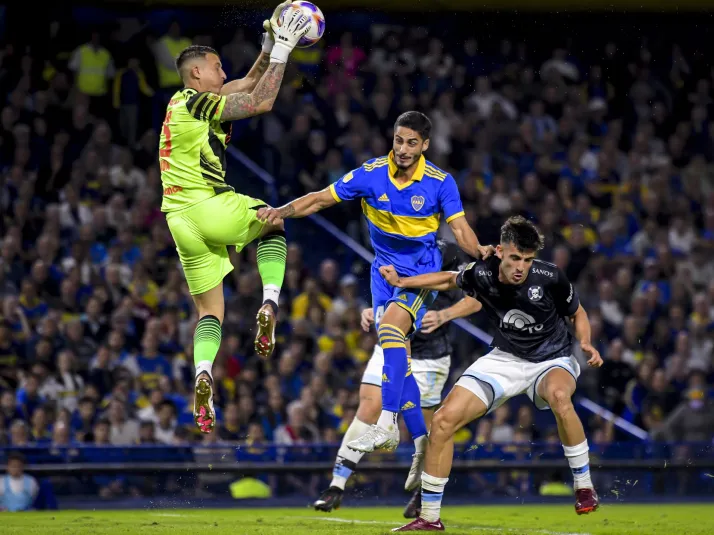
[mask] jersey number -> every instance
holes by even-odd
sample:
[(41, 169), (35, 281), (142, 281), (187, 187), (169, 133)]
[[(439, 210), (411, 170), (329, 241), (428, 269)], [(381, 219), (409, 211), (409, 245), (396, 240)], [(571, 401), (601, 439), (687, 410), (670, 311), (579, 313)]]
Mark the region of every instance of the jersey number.
[(164, 148), (160, 148), (159, 154), (160, 158), (160, 171), (167, 171), (170, 169), (170, 165), (168, 161), (164, 159), (170, 157), (172, 147), (171, 140), (171, 133), (169, 127), (169, 123), (171, 120), (172, 114), (172, 110), (169, 110), (166, 115), (162, 128), (162, 132), (164, 137)]

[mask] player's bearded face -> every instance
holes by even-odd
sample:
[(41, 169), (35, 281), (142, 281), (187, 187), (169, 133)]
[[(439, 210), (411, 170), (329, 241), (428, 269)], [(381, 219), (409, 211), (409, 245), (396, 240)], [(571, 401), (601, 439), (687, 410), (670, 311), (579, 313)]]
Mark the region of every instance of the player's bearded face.
[(532, 264), (535, 257), (535, 252), (521, 251), (512, 244), (499, 244), (496, 249), (497, 256), (502, 260), (499, 268), (500, 274), (499, 279), (508, 284), (522, 284), (526, 279)]
[(423, 140), (419, 134), (413, 130), (399, 126), (394, 133), (393, 145), (394, 159), (396, 166), (400, 169), (407, 169), (411, 166), (416, 164), (421, 156), (423, 151), (427, 150), (429, 145), (429, 139)]

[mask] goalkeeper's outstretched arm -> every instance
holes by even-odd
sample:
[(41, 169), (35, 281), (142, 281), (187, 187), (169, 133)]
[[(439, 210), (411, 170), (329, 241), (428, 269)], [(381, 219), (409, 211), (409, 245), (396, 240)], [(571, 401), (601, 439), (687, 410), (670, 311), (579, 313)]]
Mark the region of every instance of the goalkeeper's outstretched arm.
[[(281, 26), (272, 27), (275, 44), (270, 47), (269, 64), (253, 89), (249, 92), (232, 93), (226, 96), (226, 102), (221, 117), (221, 121), (231, 121), (245, 118), (268, 112), (272, 109), (283, 79), (288, 58), (298, 41), (309, 31), (312, 22), (296, 9), (291, 18), (283, 22)], [(281, 10), (284, 3), (277, 7), (273, 15), (277, 17)], [(267, 55), (264, 48), (261, 56)], [(263, 68), (259, 65), (258, 70)]]
[(267, 70), (270, 64), (270, 51), (261, 51), (256, 61), (244, 78), (234, 80), (225, 84), (221, 89), (220, 94), (226, 96), (236, 93), (251, 93), (255, 88)]
[(226, 102), (221, 115), (221, 121), (232, 121), (246, 118), (269, 112), (272, 108), (280, 88), (284, 76), (286, 64), (270, 62), (267, 70), (253, 90), (249, 93), (242, 92), (238, 93), (233, 93), (226, 96)]

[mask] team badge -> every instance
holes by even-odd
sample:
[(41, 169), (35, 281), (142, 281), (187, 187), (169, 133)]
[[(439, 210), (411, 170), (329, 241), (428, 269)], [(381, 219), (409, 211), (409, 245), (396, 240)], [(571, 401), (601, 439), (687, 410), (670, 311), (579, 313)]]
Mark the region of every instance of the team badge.
[(219, 102), (221, 98), (222, 97), (217, 94), (208, 92), (207, 94), (207, 98), (212, 101), (217, 102)]
[(543, 296), (543, 290), (541, 286), (531, 286), (528, 290), (528, 296), (531, 301), (539, 301)]
[(424, 197), (422, 196), (412, 196), (411, 200), (411, 204), (414, 210), (416, 211), (420, 211), (424, 205), (425, 201)]
[(353, 176), (354, 176), (352, 171), (351, 171), (345, 175), (342, 180), (344, 184), (352, 180)]

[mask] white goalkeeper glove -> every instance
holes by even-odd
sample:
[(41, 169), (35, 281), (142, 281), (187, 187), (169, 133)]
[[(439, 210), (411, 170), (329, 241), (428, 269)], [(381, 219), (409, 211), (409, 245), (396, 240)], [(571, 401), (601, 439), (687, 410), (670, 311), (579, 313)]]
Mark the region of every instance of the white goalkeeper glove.
[(263, 20), (263, 27), (265, 31), (263, 35), (262, 48), (262, 52), (270, 54), (275, 43), (273, 31), (271, 25), (274, 22), (277, 26), (277, 22), (283, 10), (284, 9), (291, 4), (291, 0), (285, 0), (276, 7), (270, 19)]
[(296, 9), (289, 13), (289, 18), (284, 19), (282, 25), (278, 27), (278, 21), (271, 22), (275, 43), (270, 58), (271, 62), (286, 63), (290, 54), (298, 42), (311, 28), (312, 19), (305, 15), (301, 10)]

